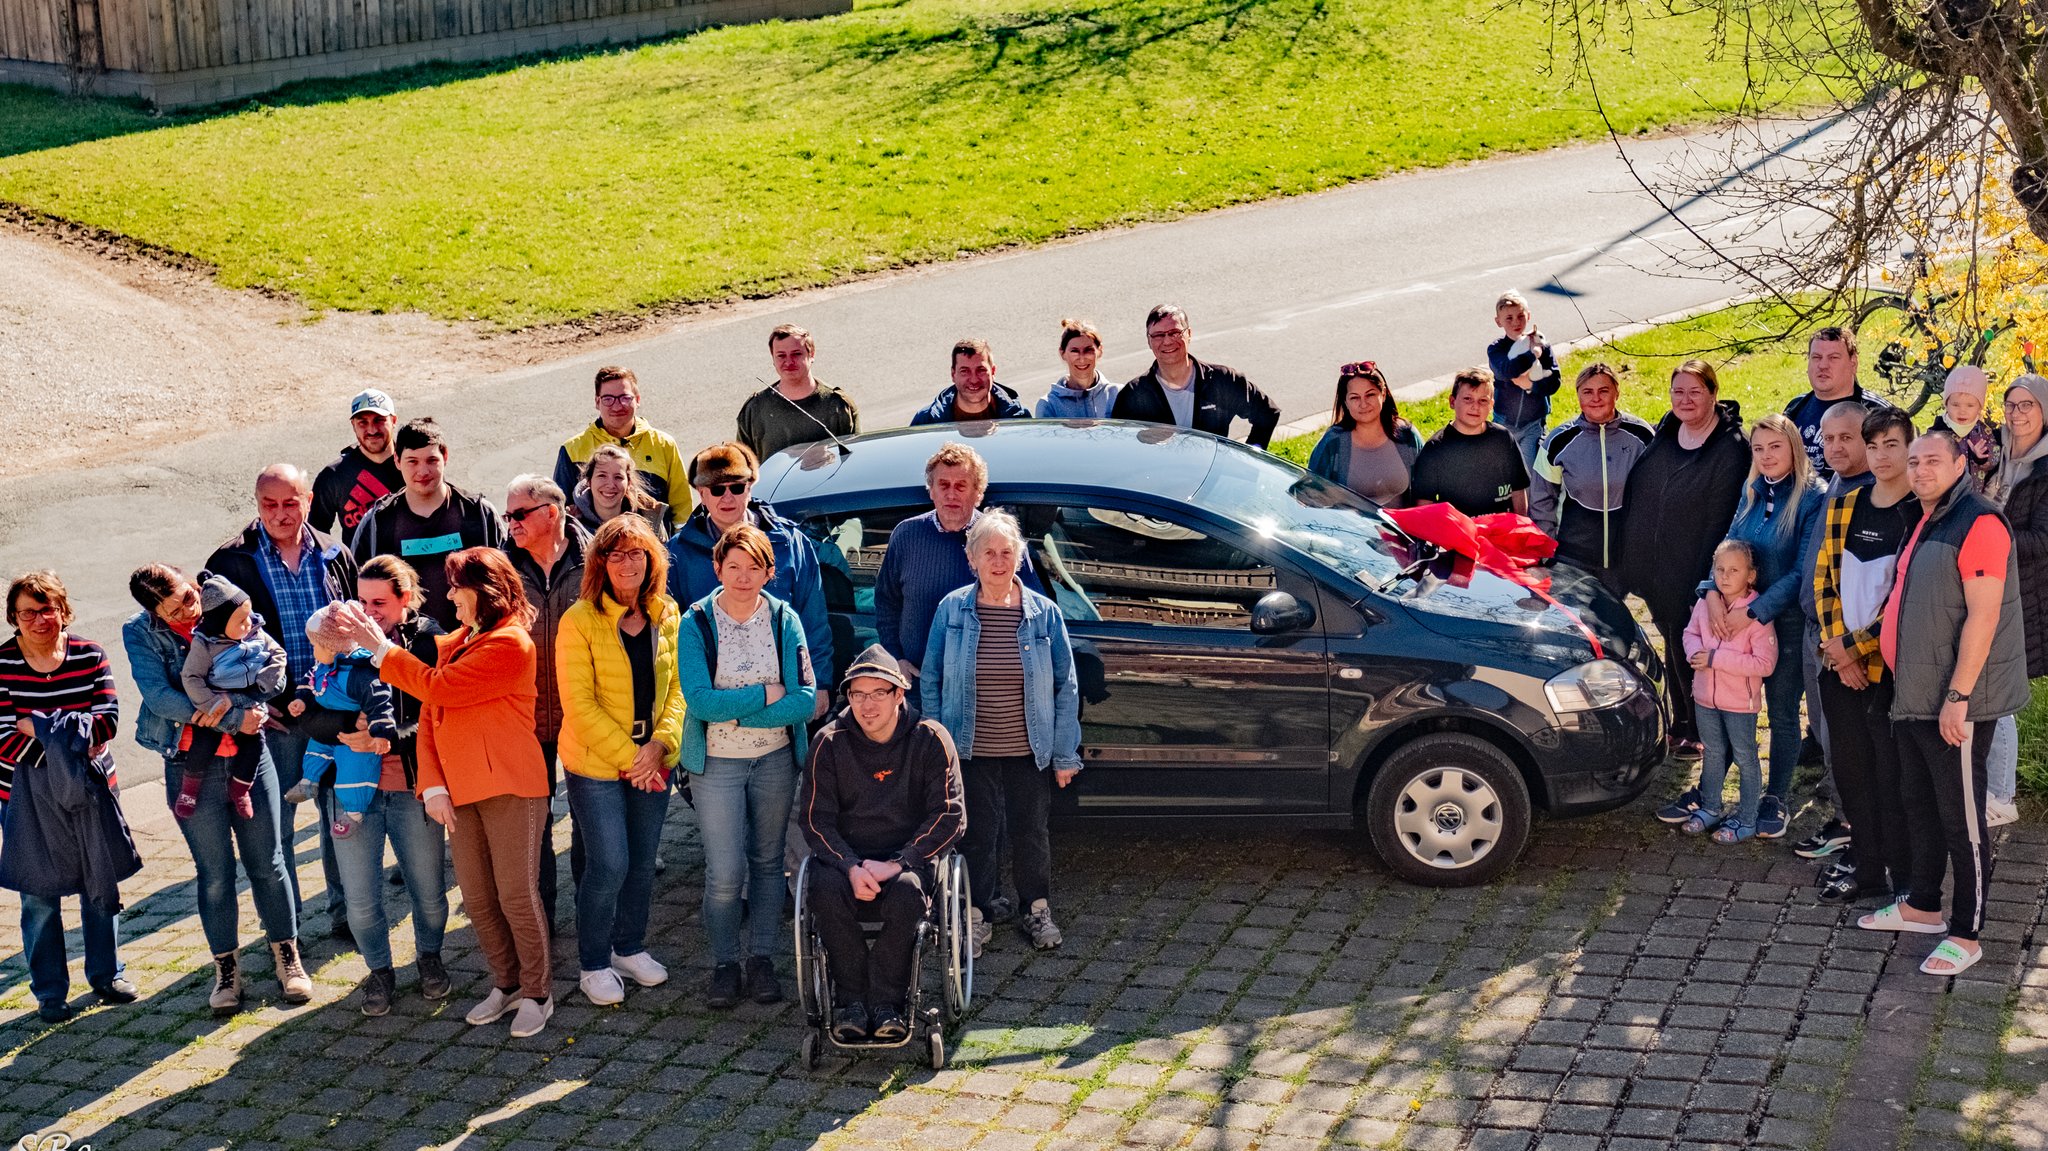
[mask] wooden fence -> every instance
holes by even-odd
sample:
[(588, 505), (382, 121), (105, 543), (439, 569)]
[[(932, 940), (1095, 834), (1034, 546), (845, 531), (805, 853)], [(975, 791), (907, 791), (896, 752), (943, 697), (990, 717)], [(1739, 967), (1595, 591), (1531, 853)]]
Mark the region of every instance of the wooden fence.
[[(0, 0), (0, 79), (47, 83), (53, 76), (68, 76), (72, 87), (144, 95), (164, 103), (202, 102), (207, 94), (228, 98), (307, 76), (359, 73), (431, 59), (469, 59), (654, 35), (715, 23), (818, 15), (850, 9), (850, 0)], [(177, 78), (231, 80), (227, 85), (199, 83), (194, 90), (201, 99), (162, 99), (165, 92), (185, 96)]]

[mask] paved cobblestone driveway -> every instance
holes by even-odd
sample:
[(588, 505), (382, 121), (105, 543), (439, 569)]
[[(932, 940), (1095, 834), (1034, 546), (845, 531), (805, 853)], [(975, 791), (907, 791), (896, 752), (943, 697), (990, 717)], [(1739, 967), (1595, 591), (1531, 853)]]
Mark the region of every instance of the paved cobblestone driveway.
[[(1860, 933), (1846, 913), (1814, 905), (1810, 868), (1777, 844), (1719, 848), (1667, 834), (1638, 807), (1606, 818), (1542, 825), (1527, 861), (1502, 885), (1438, 893), (1399, 885), (1341, 835), (1056, 836), (1056, 894), (1067, 946), (1039, 955), (1003, 927), (979, 968), (976, 1010), (951, 1037), (955, 1062), (938, 1074), (908, 1061), (833, 1060), (809, 1074), (795, 1057), (802, 1021), (794, 1004), (717, 1013), (702, 1008), (695, 827), (686, 813), (672, 817), (652, 945), (678, 977), (605, 1010), (575, 996), (573, 947), (557, 936), (558, 1014), (542, 1037), (513, 1042), (502, 1025), (472, 1030), (459, 1017), (486, 982), (459, 912), (447, 947), (457, 995), (439, 1007), (420, 1000), (403, 965), (400, 1003), (386, 1019), (363, 1019), (352, 1005), (361, 959), (315, 941), (316, 1002), (293, 1010), (277, 1004), (267, 954), (243, 953), (254, 975), (250, 1009), (226, 1021), (205, 1011), (208, 959), (193, 911), (190, 863), (153, 783), (126, 797), (151, 866), (128, 890), (124, 956), (145, 999), (45, 1030), (34, 1018), (11, 897), (0, 914), (0, 1144), (59, 1129), (104, 1151), (178, 1147), (467, 1148), (1140, 1147), (1306, 1149), (1336, 1146), (1630, 1151), (1705, 1146), (1876, 1148), (2048, 1147), (2048, 932), (2042, 932), (2048, 829), (2024, 824), (2002, 835), (1984, 962), (1949, 989), (1914, 970), (1932, 940)], [(309, 828), (300, 829), (301, 875), (310, 897), (320, 880)], [(411, 956), (409, 930), (393, 932), (401, 964)]]

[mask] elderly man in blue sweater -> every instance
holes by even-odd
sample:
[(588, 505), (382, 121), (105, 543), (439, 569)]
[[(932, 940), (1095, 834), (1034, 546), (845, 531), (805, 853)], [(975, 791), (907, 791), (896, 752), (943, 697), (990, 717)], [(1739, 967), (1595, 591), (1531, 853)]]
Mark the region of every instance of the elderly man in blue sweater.
[[(925, 471), (933, 511), (902, 521), (892, 530), (875, 586), (875, 619), (879, 642), (911, 677), (919, 674), (916, 660), (923, 657), (938, 602), (950, 591), (976, 582), (965, 549), (965, 533), (979, 515), (988, 480), (987, 462), (968, 446), (949, 441), (928, 460)], [(1044, 592), (1026, 555), (1022, 561), (1018, 577), (1034, 590)]]

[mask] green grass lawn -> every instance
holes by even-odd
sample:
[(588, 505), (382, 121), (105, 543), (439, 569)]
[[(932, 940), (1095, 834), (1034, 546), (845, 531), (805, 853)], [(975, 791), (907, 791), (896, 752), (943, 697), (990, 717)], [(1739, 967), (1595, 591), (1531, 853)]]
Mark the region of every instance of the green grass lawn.
[[(1601, 346), (1572, 353), (1562, 366), (1568, 381), (1587, 363), (1604, 360), (1622, 372), (1623, 408), (1655, 424), (1668, 412), (1667, 386), (1671, 372), (1681, 362), (1699, 355), (1713, 364), (1722, 384), (1721, 398), (1739, 402), (1748, 423), (1765, 413), (1781, 410), (1790, 399), (1806, 389), (1803, 339), (1774, 339), (1786, 325), (1782, 309), (1760, 306), (1740, 306), (1679, 323), (1666, 325)], [(2020, 769), (2021, 791), (2048, 799), (2048, 679), (2033, 684), (2033, 702), (2019, 717), (2021, 738)], [(1446, 398), (1439, 396), (1423, 402), (1403, 405), (1401, 411), (1427, 435), (1451, 421)], [(1320, 432), (1275, 443), (1274, 452), (1303, 465)], [(1577, 412), (1568, 387), (1553, 402), (1553, 424), (1564, 422)]]
[[(425, 69), (348, 83), (305, 86), (249, 109), (184, 120), (16, 89), (0, 89), (0, 199), (209, 261), (226, 284), (292, 291), (314, 307), (422, 312), (516, 326), (817, 285), (883, 267), (1320, 188), (1396, 171), (1599, 136), (1604, 130), (1584, 93), (1543, 72), (1546, 29), (1538, 6), (1469, 0), (903, 0), (816, 21), (732, 27), (647, 45), (513, 67)], [(1641, 21), (1630, 55), (1609, 49), (1599, 65), (1606, 106), (1625, 131), (1696, 121), (1739, 95), (1741, 62), (1709, 59), (1705, 18)]]

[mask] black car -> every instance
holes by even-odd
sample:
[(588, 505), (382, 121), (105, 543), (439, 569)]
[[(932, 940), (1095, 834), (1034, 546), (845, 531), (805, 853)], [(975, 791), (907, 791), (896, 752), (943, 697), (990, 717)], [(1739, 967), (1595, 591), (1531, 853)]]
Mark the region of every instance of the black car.
[(1077, 659), (1085, 772), (1055, 797), (1055, 819), (1225, 818), (1366, 827), (1381, 858), (1406, 879), (1439, 886), (1485, 882), (1511, 865), (1525, 847), (1534, 807), (1559, 815), (1604, 811), (1637, 797), (1663, 753), (1662, 665), (1629, 610), (1588, 575), (1560, 565), (1547, 598), (1407, 537), (1369, 503), (1270, 454), (1206, 434), (1122, 421), (1016, 421), (911, 428), (789, 450), (765, 463), (755, 494), (801, 525), (818, 545), (838, 651), (852, 653), (873, 642), (873, 584), (893, 526), (930, 509), (923, 465), (944, 442), (963, 441), (987, 459), (991, 479), (985, 501), (1019, 517), (1039, 579), (1066, 617)]

